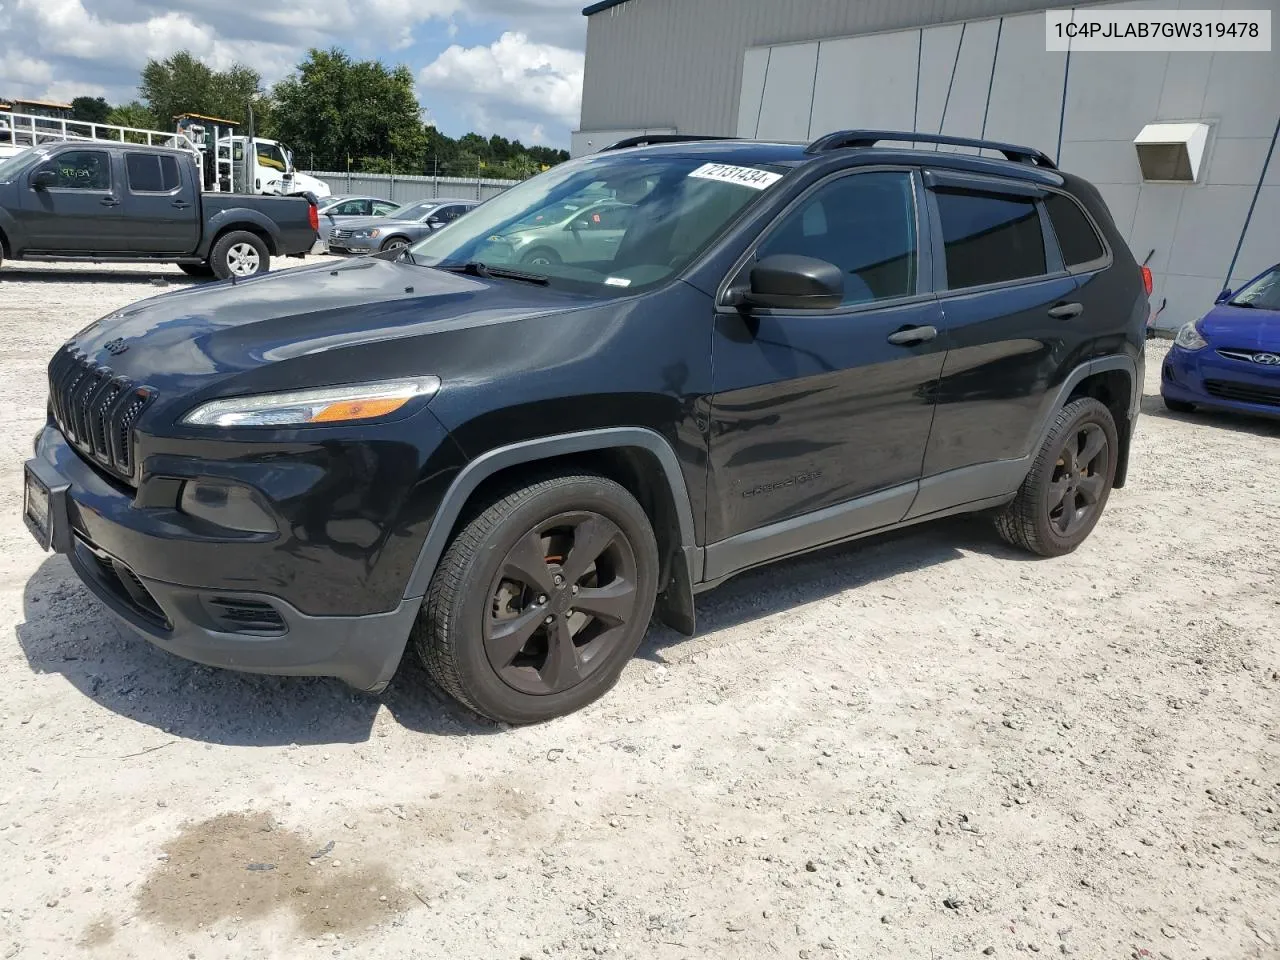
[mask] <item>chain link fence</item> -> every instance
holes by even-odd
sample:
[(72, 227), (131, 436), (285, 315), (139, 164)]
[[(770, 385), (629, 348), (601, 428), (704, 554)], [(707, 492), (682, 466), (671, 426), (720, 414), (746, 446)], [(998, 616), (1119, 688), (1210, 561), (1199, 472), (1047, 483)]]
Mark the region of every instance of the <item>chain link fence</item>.
[(439, 198), (487, 200), (521, 181), (515, 180), (476, 178), (413, 176), (356, 172), (308, 171), (304, 172), (325, 182), (334, 195), (354, 195), (378, 197), (400, 204)]

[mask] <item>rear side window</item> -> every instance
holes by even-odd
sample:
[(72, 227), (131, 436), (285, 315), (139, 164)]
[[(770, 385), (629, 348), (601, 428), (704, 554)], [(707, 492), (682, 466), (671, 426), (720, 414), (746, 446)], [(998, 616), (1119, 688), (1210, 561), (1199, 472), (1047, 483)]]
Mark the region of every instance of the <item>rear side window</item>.
[(126, 157), (126, 171), (130, 191), (136, 193), (154, 192), (159, 193), (166, 193), (178, 187), (179, 181), (176, 158), (151, 154), (129, 153)]
[(1075, 201), (1061, 194), (1049, 194), (1045, 200), (1045, 205), (1066, 266), (1071, 267), (1101, 259), (1105, 252), (1101, 242), (1086, 215)]
[(941, 219), (949, 289), (957, 289), (1037, 277), (1047, 272), (1043, 234), (1037, 208), (1034, 199), (1007, 195), (984, 194), (965, 191), (939, 191), (936, 195)]

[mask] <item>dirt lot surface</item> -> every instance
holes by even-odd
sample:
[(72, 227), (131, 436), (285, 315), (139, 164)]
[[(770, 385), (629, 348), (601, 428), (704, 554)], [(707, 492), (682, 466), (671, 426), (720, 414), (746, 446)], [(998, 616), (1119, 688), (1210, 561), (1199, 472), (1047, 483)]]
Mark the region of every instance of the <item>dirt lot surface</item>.
[(1032, 953), (1098, 958), (1280, 958), (1280, 424), (1218, 415), (1168, 416), (1155, 398), (1160, 347), (1153, 348), (1129, 488), (1115, 493), (1098, 530), (1074, 556), (1034, 562), (1002, 546), (981, 522), (954, 521), (748, 574), (699, 599), (700, 636), (688, 642), (657, 626), (608, 699), (569, 719), (517, 731), (481, 724), (434, 694), (411, 662), (381, 698), (358, 695), (337, 682), (244, 676), (193, 665), (158, 651), (113, 623), (74, 578), (65, 560), (40, 553), (20, 521), (21, 463), (45, 411), (44, 364), (59, 343), (93, 318), (159, 290), (149, 277), (186, 282), (173, 268), (56, 269), (7, 265), (0, 274), (5, 458), (0, 480), (4, 639), (0, 659), (0, 957), (225, 958), (344, 956), (367, 958), (712, 957), (921, 958)]

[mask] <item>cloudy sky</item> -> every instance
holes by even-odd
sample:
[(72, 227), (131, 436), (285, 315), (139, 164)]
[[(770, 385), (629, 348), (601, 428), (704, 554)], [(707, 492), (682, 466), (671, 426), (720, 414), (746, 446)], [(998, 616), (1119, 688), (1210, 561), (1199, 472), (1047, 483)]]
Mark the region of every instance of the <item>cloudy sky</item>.
[(145, 62), (186, 48), (216, 68), (239, 60), (259, 70), (268, 85), (288, 73), (309, 47), (343, 46), (352, 56), (408, 65), (417, 77), (419, 100), (443, 132), (456, 136), (472, 129), (565, 148), (578, 122), (586, 22), (581, 15), (583, 0), (0, 0), (0, 95), (68, 99), (81, 94), (104, 96), (113, 103), (135, 99), (138, 75)]

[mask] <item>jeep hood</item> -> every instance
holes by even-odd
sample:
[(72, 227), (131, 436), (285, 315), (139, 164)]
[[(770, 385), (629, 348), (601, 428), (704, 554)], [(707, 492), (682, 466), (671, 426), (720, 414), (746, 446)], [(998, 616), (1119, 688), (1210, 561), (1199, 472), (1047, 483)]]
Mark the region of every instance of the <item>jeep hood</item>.
[(247, 280), (197, 285), (133, 304), (88, 326), (72, 340), (92, 360), (119, 374), (171, 394), (209, 386), (211, 380), (245, 373), (266, 365), (322, 359), (315, 355), (379, 346), (416, 356), (429, 333), (506, 322), (572, 309), (590, 303), (591, 299), (516, 281), (483, 279), (374, 256), (328, 265), (288, 269)]

